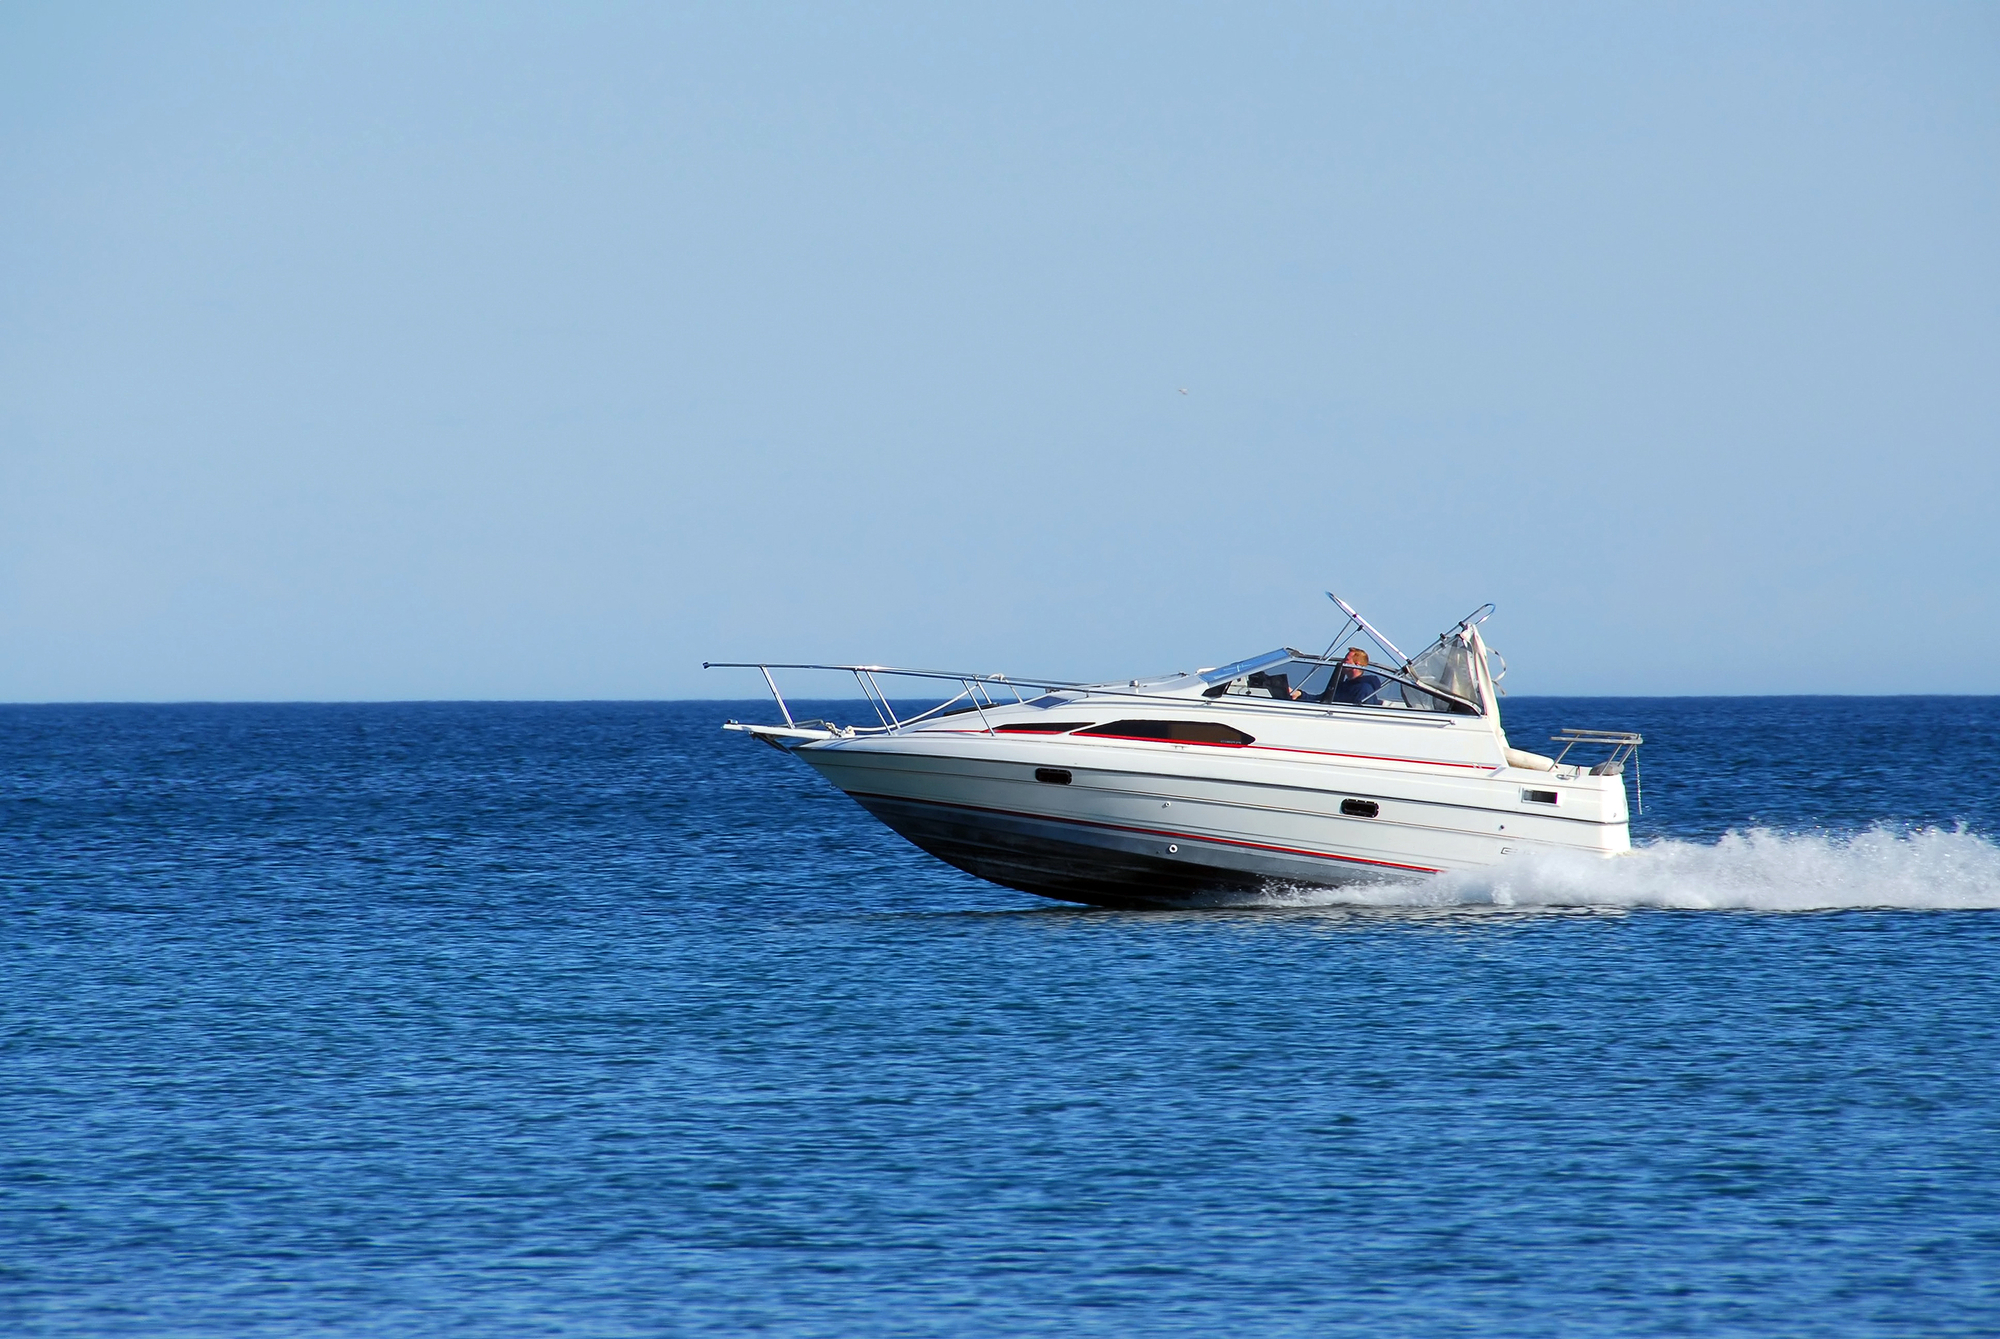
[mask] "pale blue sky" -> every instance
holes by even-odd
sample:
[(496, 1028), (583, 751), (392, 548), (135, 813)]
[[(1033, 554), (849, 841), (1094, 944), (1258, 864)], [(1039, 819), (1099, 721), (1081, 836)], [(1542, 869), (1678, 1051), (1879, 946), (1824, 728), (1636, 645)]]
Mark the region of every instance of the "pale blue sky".
[(700, 671), (702, 658), (856, 659), (1093, 677), (1182, 668), (1331, 636), (1330, 586), (1411, 648), (1484, 599), (1516, 692), (2000, 692), (2000, 10), (1990, 5), (717, 7), (281, 6), (4, 6), (0, 29), (0, 700), (751, 696), (755, 682)]

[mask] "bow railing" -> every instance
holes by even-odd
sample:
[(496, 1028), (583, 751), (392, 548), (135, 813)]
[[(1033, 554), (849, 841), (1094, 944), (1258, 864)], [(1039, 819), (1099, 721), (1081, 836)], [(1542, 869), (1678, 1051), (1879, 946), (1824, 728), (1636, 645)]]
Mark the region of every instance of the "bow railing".
[[(1038, 697), (1053, 691), (1084, 688), (1088, 685), (1046, 678), (1019, 678), (1002, 674), (980, 674), (871, 665), (763, 662), (703, 662), (703, 669), (757, 669), (762, 675), (790, 731), (801, 736), (879, 734), (896, 732), (922, 722), (965, 712), (977, 712), (988, 734), (994, 731), (984, 717), (987, 709), (1030, 701), (1025, 689)], [(879, 726), (840, 726), (825, 720), (796, 721), (771, 671), (776, 670), (826, 671), (850, 673), (879, 721)], [(881, 687), (880, 676), (960, 685), (957, 692), (938, 704), (910, 716), (899, 716), (887, 692)]]

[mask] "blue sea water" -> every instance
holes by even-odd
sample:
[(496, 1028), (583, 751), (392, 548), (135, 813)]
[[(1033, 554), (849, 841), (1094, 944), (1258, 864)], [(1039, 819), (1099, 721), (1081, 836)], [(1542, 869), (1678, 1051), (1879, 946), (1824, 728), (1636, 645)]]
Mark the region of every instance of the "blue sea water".
[(1074, 909), (983, 884), (910, 849), (798, 763), (716, 726), (769, 708), (733, 703), (6, 707), (0, 721), (0, 1331), (33, 1335), (1994, 1335), (2000, 1313), (2000, 699), (1531, 700), (1507, 705), (1517, 744), (1570, 724), (1645, 731), (1642, 854), (1347, 895), (1278, 892), (1254, 906), (1165, 914)]

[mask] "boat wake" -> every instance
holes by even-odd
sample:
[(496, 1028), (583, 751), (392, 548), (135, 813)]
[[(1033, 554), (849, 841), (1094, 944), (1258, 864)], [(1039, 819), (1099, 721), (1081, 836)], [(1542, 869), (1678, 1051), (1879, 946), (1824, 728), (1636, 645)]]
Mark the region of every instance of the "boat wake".
[(1564, 853), (1517, 856), (1491, 868), (1420, 881), (1327, 888), (1271, 887), (1255, 900), (1259, 906), (1482, 909), (1662, 908), (1799, 912), (1856, 909), (2000, 909), (2000, 844), (1974, 833), (1933, 829), (1901, 832), (1877, 829), (1844, 837), (1756, 830), (1729, 833), (1713, 844), (1664, 839), (1611, 859)]

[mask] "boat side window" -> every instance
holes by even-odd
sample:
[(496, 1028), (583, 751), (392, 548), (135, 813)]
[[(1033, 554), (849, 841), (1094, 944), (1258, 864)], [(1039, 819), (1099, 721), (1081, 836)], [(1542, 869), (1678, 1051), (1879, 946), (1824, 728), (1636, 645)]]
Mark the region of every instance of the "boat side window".
[(1076, 732), (1078, 736), (1098, 736), (1180, 743), (1191, 743), (1230, 747), (1242, 747), (1254, 742), (1253, 736), (1220, 722), (1141, 719), (1127, 719), (1109, 722)]

